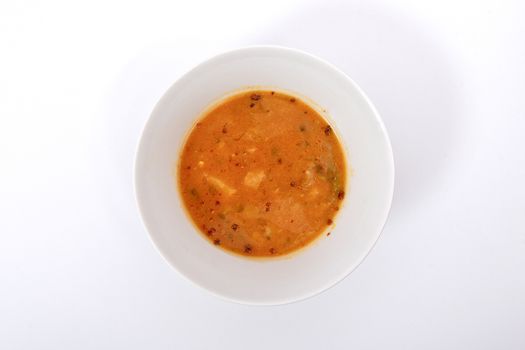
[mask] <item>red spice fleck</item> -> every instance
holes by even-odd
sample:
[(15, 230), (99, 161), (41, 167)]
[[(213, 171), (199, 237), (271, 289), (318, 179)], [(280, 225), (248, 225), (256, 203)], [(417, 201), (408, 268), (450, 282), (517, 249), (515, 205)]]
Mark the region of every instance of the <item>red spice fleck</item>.
[(327, 218), (327, 225), (331, 225), (333, 222), (333, 220), (329, 218), (328, 220)]
[(325, 235), (328, 236), (332, 235), (331, 234), (331, 232), (329, 232)]
[(217, 206), (221, 204), (220, 201), (216, 200), (215, 202), (215, 206), (216, 204)]
[(295, 187), (296, 185), (295, 181), (291, 181), (290, 184), (291, 187)]
[(273, 254), (271, 255), (275, 254), (275, 250), (273, 247), (269, 249), (270, 254)]
[(186, 169), (190, 170), (191, 168), (191, 166), (187, 166)]
[(216, 245), (220, 245), (221, 242), (220, 239), (215, 239), (213, 243)]
[(328, 124), (324, 129), (325, 136), (326, 134), (327, 136), (331, 134), (332, 130), (330, 126)]
[(280, 158), (276, 161), (280, 164), (282, 164), (282, 159)]
[(250, 102), (250, 108), (253, 108), (255, 105), (256, 104), (252, 102), (251, 104)]
[(338, 199), (341, 200), (344, 198), (345, 194), (345, 192), (343, 191), (339, 191), (338, 194)]
[(248, 244), (244, 246), (244, 252), (246, 253), (250, 253), (252, 252), (252, 248), (251, 245)]
[(207, 231), (207, 235), (209, 236), (214, 235), (212, 234), (216, 232), (216, 229), (212, 227), (213, 228), (211, 228)]
[(333, 209), (336, 211), (340, 210), (339, 209), (339, 207), (337, 206)]
[(295, 98), (291, 98), (290, 101), (291, 102), (293, 103), (297, 100)]
[(225, 124), (222, 129), (222, 133), (226, 134), (227, 132), (226, 124)]
[(273, 91), (271, 91), (271, 95), (274, 95), (276, 93)]
[(238, 225), (234, 223), (234, 225), (233, 223), (231, 227), (235, 232), (238, 228)]
[(271, 204), (270, 202), (266, 202), (265, 207), (266, 207), (265, 210), (266, 212), (270, 211)]
[(257, 94), (252, 94), (251, 96), (251, 100), (252, 100), (256, 101), (261, 99), (261, 95)]

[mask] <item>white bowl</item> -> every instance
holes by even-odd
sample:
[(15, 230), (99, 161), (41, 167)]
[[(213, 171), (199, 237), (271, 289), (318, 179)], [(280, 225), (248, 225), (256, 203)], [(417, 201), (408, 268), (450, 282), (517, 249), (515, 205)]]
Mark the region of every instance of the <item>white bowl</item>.
[[(154, 109), (143, 131), (136, 156), (135, 169), (135, 192), (143, 221), (155, 245), (164, 257), (176, 270), (199, 286), (222, 298), (246, 304), (272, 305), (293, 302), (312, 296), (334, 285), (354, 270), (370, 251), (380, 234), (388, 215), (393, 194), (394, 170), (392, 150), (386, 130), (375, 108), (357, 85), (345, 74), (330, 64), (309, 54), (292, 49), (276, 47), (249, 47), (221, 54), (202, 63), (179, 79), (164, 95)], [(290, 91), (313, 100), (325, 110), (329, 120), (342, 141), (347, 156), (349, 184), (344, 202), (335, 220), (335, 229), (300, 252), (283, 258), (262, 260), (245, 258), (227, 253), (209, 243), (194, 227), (183, 208), (175, 177), (177, 160), (186, 135), (195, 120), (206, 107), (226, 94), (248, 86), (267, 87)]]

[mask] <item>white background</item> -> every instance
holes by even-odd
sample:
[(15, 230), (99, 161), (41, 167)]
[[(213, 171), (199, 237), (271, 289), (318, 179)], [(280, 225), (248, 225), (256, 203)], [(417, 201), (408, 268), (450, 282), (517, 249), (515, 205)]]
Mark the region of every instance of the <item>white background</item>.
[[(519, 1), (301, 1), (297, 0), (233, 1), (96, 1), (3, 1), (0, 5), (0, 349), (494, 349), (525, 349), (525, 112), (525, 5)], [(153, 247), (139, 219), (132, 188), (133, 156), (141, 128), (157, 100), (180, 75), (211, 55), (230, 49), (252, 44), (278, 44), (306, 50), (338, 65), (359, 83), (379, 109), (391, 136), (396, 162), (396, 191), (390, 218), (375, 249), (351, 276), (321, 295), (299, 303), (277, 307), (249, 307), (222, 301), (191, 285), (167, 265)]]

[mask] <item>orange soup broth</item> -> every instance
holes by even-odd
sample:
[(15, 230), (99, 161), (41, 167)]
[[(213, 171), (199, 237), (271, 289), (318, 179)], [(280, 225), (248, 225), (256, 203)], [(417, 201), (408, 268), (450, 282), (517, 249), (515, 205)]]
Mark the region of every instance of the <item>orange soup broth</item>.
[(185, 208), (196, 226), (211, 243), (230, 252), (253, 257), (272, 257), (285, 255), (305, 247), (333, 226), (335, 217), (345, 196), (346, 170), (343, 148), (330, 125), (317, 111), (299, 98), (286, 93), (262, 90), (249, 90), (232, 95), (206, 111), (190, 132), (182, 150), (178, 167), (178, 184)]

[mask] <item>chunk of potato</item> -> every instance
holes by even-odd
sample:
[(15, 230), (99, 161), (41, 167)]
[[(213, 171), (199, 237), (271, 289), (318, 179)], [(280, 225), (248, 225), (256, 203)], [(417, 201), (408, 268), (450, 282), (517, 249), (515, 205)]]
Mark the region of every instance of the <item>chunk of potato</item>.
[(234, 194), (237, 190), (228, 185), (218, 178), (217, 177), (206, 174), (204, 174), (205, 177), (208, 182), (226, 195), (230, 196)]
[(260, 170), (258, 171), (251, 171), (246, 174), (244, 180), (244, 185), (245, 185), (254, 189), (257, 189), (262, 181), (265, 177), (266, 176), (264, 171)]

